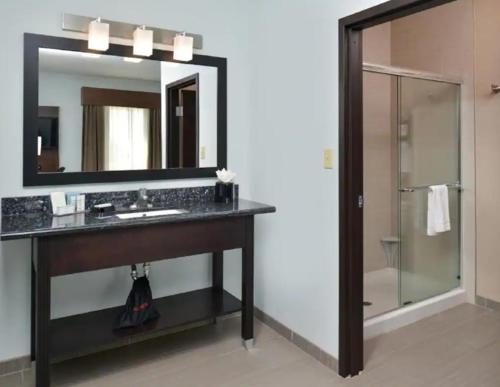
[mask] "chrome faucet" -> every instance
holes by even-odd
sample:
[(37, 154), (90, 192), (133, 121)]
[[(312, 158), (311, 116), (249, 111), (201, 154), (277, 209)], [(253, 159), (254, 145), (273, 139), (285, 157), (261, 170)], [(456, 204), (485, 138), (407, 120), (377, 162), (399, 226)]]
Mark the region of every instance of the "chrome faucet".
[(147, 190), (146, 188), (142, 188), (138, 190), (138, 196), (135, 206), (138, 209), (145, 209), (150, 207), (148, 200)]

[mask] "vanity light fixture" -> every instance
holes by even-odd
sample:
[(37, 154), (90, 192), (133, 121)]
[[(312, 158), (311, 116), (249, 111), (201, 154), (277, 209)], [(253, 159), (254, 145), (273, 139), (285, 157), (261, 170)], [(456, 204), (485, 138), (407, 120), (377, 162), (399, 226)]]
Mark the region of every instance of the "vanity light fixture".
[(153, 52), (153, 30), (147, 30), (143, 24), (141, 27), (136, 28), (133, 34), (133, 54), (140, 56), (151, 56)]
[(191, 61), (193, 56), (193, 49), (201, 50), (203, 47), (203, 36), (198, 34), (189, 33), (149, 26), (146, 30), (145, 26), (138, 27), (138, 25), (124, 22), (98, 18), (63, 13), (62, 28), (65, 31), (69, 31), (87, 34), (89, 39), (88, 48), (93, 50), (106, 51), (109, 47), (109, 41), (110, 37), (129, 40), (133, 40), (133, 51), (134, 55), (143, 56), (152, 56), (153, 44), (174, 46), (174, 59), (181, 61)]
[(109, 24), (101, 22), (101, 17), (91, 21), (88, 26), (88, 48), (92, 50), (105, 51), (109, 48)]
[(190, 36), (187, 36), (185, 32), (176, 34), (174, 41), (174, 50), (173, 59), (181, 61), (191, 61), (193, 57), (193, 43), (194, 39)]

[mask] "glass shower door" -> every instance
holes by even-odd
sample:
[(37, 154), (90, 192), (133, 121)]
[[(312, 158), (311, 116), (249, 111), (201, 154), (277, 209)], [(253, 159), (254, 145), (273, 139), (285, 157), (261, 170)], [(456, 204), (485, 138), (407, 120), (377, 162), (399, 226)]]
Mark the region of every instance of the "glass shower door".
[[(460, 285), (460, 190), (452, 186), (460, 184), (460, 85), (419, 79), (401, 77), (399, 81), (399, 146), (400, 172), (399, 176), (400, 198), (399, 220), (400, 234), (400, 304), (405, 305), (423, 300), (449, 291)], [(432, 236), (427, 236), (427, 205), (428, 185), (450, 184), (449, 196), (451, 231)]]

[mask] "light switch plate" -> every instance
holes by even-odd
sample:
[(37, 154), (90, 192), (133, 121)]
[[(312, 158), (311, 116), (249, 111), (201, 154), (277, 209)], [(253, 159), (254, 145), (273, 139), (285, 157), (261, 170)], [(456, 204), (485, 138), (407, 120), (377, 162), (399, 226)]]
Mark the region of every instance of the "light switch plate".
[(333, 169), (333, 150), (330, 148), (326, 148), (325, 150), (324, 148), (323, 161), (323, 165), (325, 169)]

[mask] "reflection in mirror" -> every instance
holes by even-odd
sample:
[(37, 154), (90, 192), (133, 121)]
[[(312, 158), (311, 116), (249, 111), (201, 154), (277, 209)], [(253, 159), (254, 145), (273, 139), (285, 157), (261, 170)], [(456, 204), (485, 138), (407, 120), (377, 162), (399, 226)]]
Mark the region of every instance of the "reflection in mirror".
[(78, 52), (53, 49), (39, 48), (39, 64), (38, 163), (38, 173), (111, 171), (180, 168), (215, 167), (217, 163), (217, 67), (211, 67)]
[(197, 119), (199, 110), (198, 97), (199, 74), (196, 74), (173, 82), (166, 85), (166, 95), (167, 99), (166, 112), (168, 118), (167, 125), (167, 139), (168, 155), (167, 164), (169, 168), (188, 167), (197, 167), (198, 163), (196, 148), (197, 144), (198, 123)]

